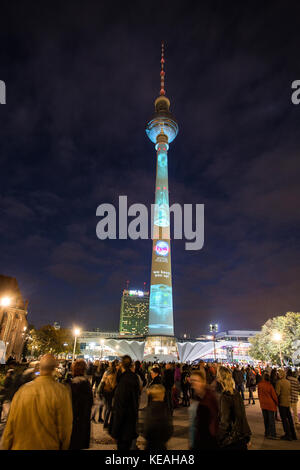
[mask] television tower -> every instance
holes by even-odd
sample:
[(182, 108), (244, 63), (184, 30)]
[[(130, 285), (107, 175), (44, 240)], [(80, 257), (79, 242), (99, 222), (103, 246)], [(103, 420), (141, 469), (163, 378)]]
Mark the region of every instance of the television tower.
[(146, 127), (146, 133), (149, 139), (154, 143), (156, 152), (156, 172), (155, 195), (155, 205), (153, 217), (153, 241), (149, 311), (149, 335), (145, 348), (145, 354), (176, 354), (177, 347), (174, 335), (173, 308), (171, 263), (170, 236), (170, 221), (168, 175), (168, 154), (169, 144), (176, 138), (178, 131), (178, 125), (170, 111), (170, 100), (166, 97), (165, 86), (165, 69), (164, 43), (162, 43), (161, 53), (160, 92), (154, 103), (155, 111), (153, 118), (149, 121)]

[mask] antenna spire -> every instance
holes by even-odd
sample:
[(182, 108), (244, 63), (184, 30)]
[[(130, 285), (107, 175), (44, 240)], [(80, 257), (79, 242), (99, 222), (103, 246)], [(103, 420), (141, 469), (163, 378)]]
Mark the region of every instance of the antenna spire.
[(164, 64), (165, 63), (164, 56), (164, 41), (162, 41), (161, 48), (161, 72), (160, 70), (161, 84), (160, 95), (164, 95), (166, 94), (164, 86), (165, 86), (164, 77), (165, 77)]

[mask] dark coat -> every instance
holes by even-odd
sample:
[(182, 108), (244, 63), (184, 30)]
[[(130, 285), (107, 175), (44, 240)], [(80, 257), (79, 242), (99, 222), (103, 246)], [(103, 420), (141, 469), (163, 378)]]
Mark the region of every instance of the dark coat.
[(137, 375), (129, 370), (121, 374), (118, 384), (115, 391), (111, 422), (109, 428), (110, 435), (117, 440), (128, 441), (135, 439), (138, 435), (136, 431), (137, 426), (139, 393), (140, 393), (139, 386), (139, 381)]
[(70, 449), (74, 450), (77, 449), (85, 449), (89, 448), (90, 436), (90, 420), (91, 410), (93, 403), (93, 395), (91, 385), (86, 377), (79, 376), (74, 378), (73, 378), (70, 384), (72, 394), (73, 424), (72, 433), (70, 443)]
[(163, 376), (163, 385), (165, 386), (166, 390), (171, 390), (174, 385), (174, 373), (173, 369), (165, 369)]
[(218, 435), (218, 440), (221, 447), (226, 448), (232, 447), (239, 448), (239, 444), (244, 449), (245, 444), (249, 442), (251, 434), (251, 431), (246, 416), (244, 404), (240, 394), (235, 390), (234, 393), (224, 392), (221, 394), (220, 401), (220, 415)]
[(212, 450), (217, 449), (217, 439), (216, 439), (218, 428), (218, 405), (216, 397), (213, 391), (207, 387), (205, 394), (203, 398), (198, 398), (198, 404), (194, 424), (194, 431), (195, 433), (192, 445), (192, 450)]
[(152, 401), (146, 409), (145, 413), (144, 428), (144, 436), (147, 441), (146, 450), (151, 451), (166, 450), (166, 445), (167, 441), (171, 438), (173, 432), (173, 428), (172, 417), (170, 412), (165, 402), (157, 401)]
[(248, 369), (246, 376), (246, 387), (250, 390), (255, 391), (256, 389), (256, 376), (255, 372), (252, 369)]
[(232, 375), (236, 385), (242, 385), (244, 382), (244, 376), (243, 372), (239, 369), (234, 369)]

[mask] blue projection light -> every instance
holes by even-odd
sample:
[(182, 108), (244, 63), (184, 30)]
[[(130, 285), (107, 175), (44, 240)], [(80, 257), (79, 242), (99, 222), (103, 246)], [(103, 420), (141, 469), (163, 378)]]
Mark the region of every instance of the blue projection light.
[(173, 314), (172, 291), (172, 287), (162, 284), (158, 284), (156, 285), (152, 285), (150, 291), (149, 319), (152, 321), (149, 324), (149, 331), (152, 334), (162, 334), (173, 335)]

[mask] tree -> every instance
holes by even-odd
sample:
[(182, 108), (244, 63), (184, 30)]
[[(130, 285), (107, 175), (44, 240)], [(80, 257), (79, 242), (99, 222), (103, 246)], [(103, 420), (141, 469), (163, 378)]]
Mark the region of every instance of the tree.
[[(55, 355), (72, 353), (74, 344), (74, 337), (71, 330), (64, 328), (56, 329), (50, 325), (45, 325), (38, 329), (32, 328), (29, 333), (28, 346), (27, 346), (34, 356), (37, 357), (43, 354), (49, 353), (49, 352)], [(77, 355), (80, 351), (78, 342), (77, 344), (76, 351)]]
[(251, 346), (249, 350), (249, 355), (258, 360), (269, 361), (275, 364), (280, 364), (280, 355), (279, 344), (273, 340), (274, 333), (277, 332), (282, 335), (282, 339), (280, 342), (280, 346), (284, 362), (291, 363), (297, 348), (297, 342), (300, 338), (300, 313), (288, 312), (283, 316), (278, 316), (268, 320), (263, 326), (260, 333), (249, 339)]

